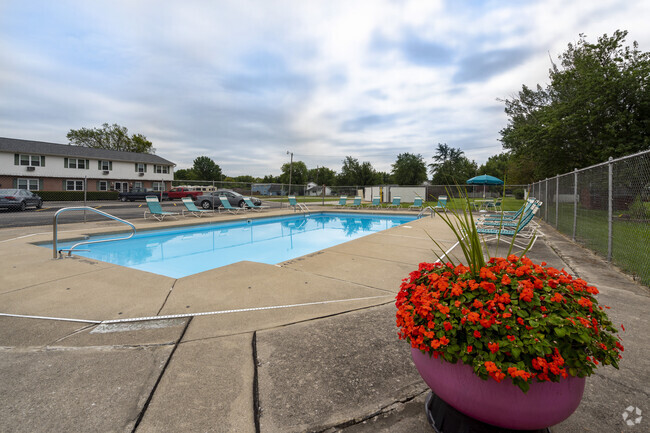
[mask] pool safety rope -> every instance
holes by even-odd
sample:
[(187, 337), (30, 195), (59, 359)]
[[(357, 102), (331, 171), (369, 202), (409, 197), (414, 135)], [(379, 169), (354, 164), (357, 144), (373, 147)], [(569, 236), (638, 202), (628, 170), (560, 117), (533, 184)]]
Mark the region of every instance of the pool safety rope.
[(307, 303), (283, 305), (226, 310), (207, 312), (177, 314), (173, 315), (153, 316), (120, 319), (106, 320), (101, 321), (93, 320), (40, 316), (0, 313), (0, 316), (22, 318), (65, 321), (86, 323), (91, 324), (113, 324), (134, 322), (193, 317), (244, 312), (258, 311), (318, 305), (345, 302), (360, 301), (381, 298), (392, 297), (395, 295), (385, 295), (368, 297), (333, 300), (312, 302)]

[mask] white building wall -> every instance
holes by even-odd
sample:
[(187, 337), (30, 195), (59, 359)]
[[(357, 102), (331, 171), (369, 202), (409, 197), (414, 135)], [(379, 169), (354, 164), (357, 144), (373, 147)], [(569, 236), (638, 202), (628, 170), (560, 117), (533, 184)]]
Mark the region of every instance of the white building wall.
[(415, 198), (419, 197), (426, 201), (426, 187), (422, 186), (390, 186), (390, 201), (392, 201), (393, 197), (401, 197), (401, 203), (413, 203)]
[(98, 159), (89, 159), (89, 169), (64, 168), (64, 157), (58, 156), (45, 155), (45, 166), (37, 166), (32, 170), (28, 170), (27, 166), (15, 165), (14, 160), (14, 153), (0, 152), (0, 174), (4, 175), (36, 178), (39, 177), (53, 177), (71, 179), (82, 179), (87, 176), (90, 179), (110, 179), (144, 181), (169, 181), (173, 180), (173, 167), (170, 167), (169, 173), (154, 173), (154, 164), (147, 163), (147, 172), (141, 176), (135, 170), (135, 162), (112, 161), (112, 170), (107, 174), (103, 174), (103, 170), (98, 170)]

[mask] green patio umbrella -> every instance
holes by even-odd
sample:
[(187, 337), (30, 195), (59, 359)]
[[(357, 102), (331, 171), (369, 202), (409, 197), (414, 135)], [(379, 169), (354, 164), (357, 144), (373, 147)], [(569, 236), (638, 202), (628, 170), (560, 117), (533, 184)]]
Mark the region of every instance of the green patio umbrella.
[(476, 176), (466, 181), (467, 184), (480, 185), (484, 185), (483, 197), (485, 198), (485, 185), (503, 185), (504, 183), (503, 181), (493, 176), (487, 175), (479, 175), (481, 176)]

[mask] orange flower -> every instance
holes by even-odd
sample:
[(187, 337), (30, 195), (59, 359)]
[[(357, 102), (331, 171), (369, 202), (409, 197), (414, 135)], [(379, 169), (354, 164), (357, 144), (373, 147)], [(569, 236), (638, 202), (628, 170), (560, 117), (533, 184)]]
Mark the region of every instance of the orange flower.
[(499, 343), (493, 343), (492, 342), (488, 343), (488, 345), (489, 350), (493, 353), (496, 353), (499, 349)]
[(477, 330), (475, 330), (473, 334), (474, 337), (478, 339), (479, 338), (481, 338), (481, 335), (479, 331)]
[(469, 345), (467, 347), (467, 353), (471, 353), (473, 349), (473, 346)]
[(508, 276), (507, 274), (504, 274), (501, 280), (501, 284), (504, 285), (509, 285), (511, 284), (511, 280)]
[(443, 324), (445, 331), (450, 331), (453, 327), (453, 326), (450, 322), (446, 321)]

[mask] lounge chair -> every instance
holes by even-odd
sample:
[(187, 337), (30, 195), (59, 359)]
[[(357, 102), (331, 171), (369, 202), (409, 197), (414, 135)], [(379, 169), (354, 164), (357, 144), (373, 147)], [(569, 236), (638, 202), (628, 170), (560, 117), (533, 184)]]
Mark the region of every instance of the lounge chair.
[(376, 197), (372, 199), (372, 203), (368, 206), (371, 207), (376, 208), (378, 209), (382, 207), (381, 202), (379, 197)]
[[(520, 223), (520, 219), (512, 220), (482, 220), (480, 219), (476, 221), (477, 227), (482, 228), (493, 228), (498, 227), (511, 228), (516, 227)], [(526, 221), (529, 224), (531, 224), (536, 227), (540, 226), (535, 222), (531, 220), (540, 208), (536, 206), (533, 206), (528, 210), (520, 217), (522, 224)]]
[(441, 194), (438, 198), (437, 204), (432, 209), (435, 211), (442, 210), (446, 213), (448, 209), (447, 206), (447, 196)]
[(255, 205), (252, 201), (250, 197), (243, 197), (244, 201), (248, 207), (249, 208), (256, 211), (260, 212), (265, 209), (269, 209), (269, 206)]
[(393, 199), (391, 203), (386, 207), (388, 208), (396, 208), (396, 209), (401, 207), (401, 197), (397, 196), (395, 197), (393, 197)]
[(423, 202), (422, 198), (418, 197), (416, 198), (414, 198), (414, 200), (413, 204), (409, 206), (409, 209), (422, 210), (423, 208)]
[(519, 219), (520, 214), (528, 212), (534, 209), (532, 208), (537, 208), (541, 207), (542, 202), (533, 199), (529, 199), (521, 208), (516, 211), (502, 211), (500, 215), (492, 215), (479, 217), (481, 221), (513, 221)]
[(347, 197), (348, 196), (340, 196), (339, 202), (337, 206), (338, 208), (342, 208), (346, 207)]
[(148, 196), (145, 198), (149, 210), (144, 212), (144, 218), (146, 219), (148, 214), (152, 215), (156, 220), (161, 221), (167, 216), (175, 217), (180, 214), (177, 212), (171, 212), (163, 211), (157, 196)]
[[(495, 240), (503, 241), (509, 243), (510, 243), (515, 235), (515, 239), (512, 245), (525, 250), (528, 246), (529, 241), (531, 249), (532, 247), (539, 236), (543, 236), (537, 225), (532, 222), (534, 215), (535, 214), (531, 212), (518, 223), (518, 227), (484, 228), (477, 228), (477, 232), (482, 236), (484, 242)], [(519, 239), (523, 239), (527, 242), (522, 243)]]
[(186, 209), (181, 212), (184, 217), (186, 212), (196, 217), (201, 217), (207, 213), (214, 213), (214, 210), (210, 209), (198, 209), (193, 202), (191, 197), (182, 197), (182, 201)]
[(349, 205), (346, 206), (349, 207), (353, 207), (360, 208), (361, 206), (361, 202), (362, 200), (360, 196), (356, 196), (354, 199), (353, 203)]
[[(243, 208), (235, 207), (231, 206), (231, 205), (226, 196), (220, 196), (219, 199), (224, 210), (230, 213), (239, 213), (239, 211), (245, 211), (245, 209)], [(219, 207), (219, 211), (221, 214), (221, 207)]]

